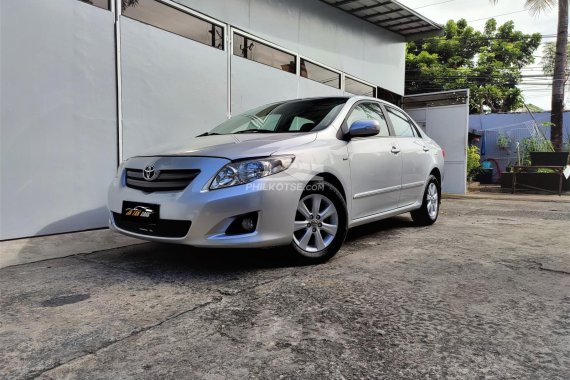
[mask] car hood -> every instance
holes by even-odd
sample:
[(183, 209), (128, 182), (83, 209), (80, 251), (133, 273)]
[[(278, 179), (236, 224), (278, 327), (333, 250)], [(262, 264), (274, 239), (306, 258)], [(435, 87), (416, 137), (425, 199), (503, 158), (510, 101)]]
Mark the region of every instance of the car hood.
[(251, 157), (258, 157), (269, 156), (279, 150), (285, 150), (309, 143), (316, 139), (316, 133), (272, 133), (270, 134), (249, 134), (217, 135), (197, 137), (188, 143), (177, 147), (163, 148), (158, 148), (148, 154), (141, 156), (186, 156), (219, 157), (233, 160)]

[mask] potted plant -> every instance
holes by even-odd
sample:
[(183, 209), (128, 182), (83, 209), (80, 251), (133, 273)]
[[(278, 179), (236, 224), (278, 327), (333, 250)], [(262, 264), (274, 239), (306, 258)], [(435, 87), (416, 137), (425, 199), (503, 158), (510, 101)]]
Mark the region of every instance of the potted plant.
[(496, 143), (499, 149), (506, 150), (510, 147), (510, 144), (511, 142), (509, 138), (506, 134), (502, 134), (502, 133), (498, 135)]
[[(529, 168), (516, 174), (516, 182), (518, 188), (526, 188), (535, 190), (544, 190), (552, 192), (557, 192), (560, 184), (560, 176), (559, 172), (540, 166), (566, 166), (568, 158), (568, 152), (555, 152), (551, 142), (540, 135), (536, 135), (522, 139), (519, 144), (520, 158), (519, 163), (526, 166), (539, 166)], [(500, 177), (501, 188), (511, 188), (513, 173), (505, 173)], [(563, 189), (568, 189), (570, 185), (570, 180), (563, 180)]]
[[(523, 140), (523, 145), (528, 152), (530, 164), (534, 166), (546, 165), (547, 166), (565, 166), (568, 162), (568, 152), (555, 152), (551, 141), (541, 136), (534, 136)], [(544, 121), (541, 125), (548, 126), (552, 126), (552, 123)]]
[(548, 140), (541, 136), (535, 136), (529, 137), (522, 140), (523, 152), (523, 162), (525, 165), (540, 166), (542, 165), (547, 166), (566, 166), (568, 161), (568, 152), (555, 152), (552, 143)]

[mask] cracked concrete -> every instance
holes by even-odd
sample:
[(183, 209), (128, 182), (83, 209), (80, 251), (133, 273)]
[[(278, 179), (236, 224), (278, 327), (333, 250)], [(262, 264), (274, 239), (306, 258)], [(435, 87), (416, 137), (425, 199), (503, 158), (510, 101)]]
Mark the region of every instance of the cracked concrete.
[(0, 269), (0, 378), (20, 379), (201, 378), (305, 378), (342, 379), (365, 378), (527, 378), (569, 379), (570, 371), (570, 204), (460, 199), (443, 201), (441, 218), (433, 227), (414, 228), (406, 215), (353, 230), (341, 252), (330, 263), (314, 267), (294, 265), (283, 250), (213, 251), (149, 243), (26, 263)]

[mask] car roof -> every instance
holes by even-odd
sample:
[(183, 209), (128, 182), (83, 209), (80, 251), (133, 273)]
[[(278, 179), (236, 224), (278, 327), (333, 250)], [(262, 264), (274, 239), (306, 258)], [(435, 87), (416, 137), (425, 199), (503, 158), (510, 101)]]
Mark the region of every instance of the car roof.
[(382, 99), (377, 98), (368, 96), (356, 95), (342, 95), (338, 96), (330, 96), (308, 97), (295, 99), (291, 99), (283, 102), (296, 101), (308, 100), (329, 99), (352, 99), (356, 101), (367, 100), (374, 101), (393, 106), (398, 107), (394, 104), (389, 102)]

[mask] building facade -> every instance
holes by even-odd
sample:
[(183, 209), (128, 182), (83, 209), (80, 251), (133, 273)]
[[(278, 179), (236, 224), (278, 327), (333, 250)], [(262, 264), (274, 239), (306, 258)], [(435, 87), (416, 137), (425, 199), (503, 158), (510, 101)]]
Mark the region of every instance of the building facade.
[(1, 78), (0, 240), (104, 227), (107, 223), (106, 190), (121, 159), (159, 149), (164, 145), (181, 144), (210, 129), (229, 116), (259, 105), (279, 100), (323, 95), (364, 94), (395, 100), (404, 94), (405, 41), (437, 32), (440, 27), (394, 1), (364, 0), (235, 0), (221, 1), (199, 0), (110, 0), (7, 0), (0, 3)]

